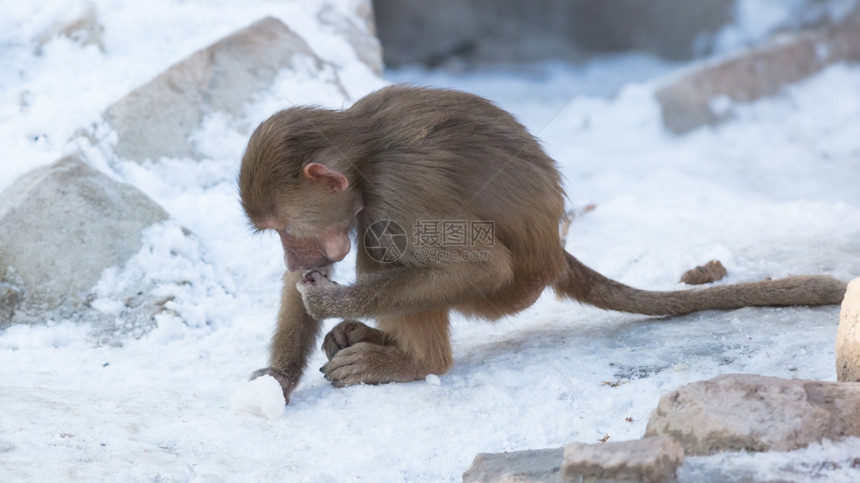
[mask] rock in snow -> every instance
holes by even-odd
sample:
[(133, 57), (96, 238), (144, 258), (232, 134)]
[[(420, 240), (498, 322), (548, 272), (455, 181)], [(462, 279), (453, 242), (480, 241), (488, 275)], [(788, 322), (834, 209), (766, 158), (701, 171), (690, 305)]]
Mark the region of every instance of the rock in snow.
[(841, 307), (840, 320), (837, 332), (835, 348), (837, 376), (837, 381), (850, 382), (860, 382), (860, 278), (854, 280), (849, 284)]
[(475, 457), (471, 466), (463, 475), (463, 482), (532, 482), (553, 483), (563, 481), (560, 472), (564, 451), (563, 447), (553, 449), (547, 449), (498, 453), (494, 454), (484, 453), (479, 454)]
[(243, 108), (257, 92), (269, 87), (281, 70), (298, 65), (293, 63), (300, 58), (305, 58), (316, 72), (322, 68), (323, 62), (313, 52), (305, 41), (280, 21), (271, 17), (266, 17), (187, 57), (109, 107), (103, 117), (117, 133), (119, 139), (113, 150), (118, 156), (135, 161), (165, 157), (196, 157), (195, 147), (189, 139), (207, 114), (218, 111), (225, 112), (236, 117), (241, 116)]
[(790, 451), (827, 439), (833, 440), (849, 436), (860, 436), (860, 384), (854, 384), (733, 374), (685, 385), (661, 397), (659, 404), (649, 419), (645, 436), (670, 435), (681, 444), (688, 455), (705, 455), (728, 451)]
[(666, 435), (636, 440), (590, 444), (574, 443), (565, 447), (562, 474), (567, 481), (629, 481), (664, 482), (674, 479), (676, 470), (684, 459), (684, 449), (674, 440)]
[(141, 233), (143, 229), (169, 217), (162, 208), (133, 186), (113, 180), (75, 157), (66, 157), (50, 165), (36, 169), (24, 175), (0, 195), (0, 268), (0, 328), (15, 323), (31, 323), (46, 320), (46, 312), (55, 310), (78, 311), (85, 306), (87, 293), (98, 281), (104, 269), (124, 263), (141, 248)]
[(661, 436), (639, 440), (592, 444), (574, 443), (564, 448), (509, 452), (494, 454), (477, 454), (470, 468), (463, 475), (463, 482), (540, 482), (581, 481), (634, 481), (659, 482), (673, 480), (677, 467), (682, 463), (684, 456), (683, 448), (670, 437)]
[(783, 35), (763, 45), (723, 58), (702, 61), (667, 79), (662, 87), (657, 90), (656, 97), (661, 107), (664, 124), (673, 133), (682, 134), (704, 125), (716, 124), (732, 117), (731, 103), (736, 102), (747, 102), (778, 93), (784, 86), (804, 79), (835, 62), (860, 60), (860, 7), (841, 24), (804, 32)]

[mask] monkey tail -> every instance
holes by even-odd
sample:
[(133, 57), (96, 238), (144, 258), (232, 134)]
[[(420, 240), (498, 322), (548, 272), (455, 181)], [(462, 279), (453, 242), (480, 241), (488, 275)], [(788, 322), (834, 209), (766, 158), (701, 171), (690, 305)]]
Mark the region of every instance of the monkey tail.
[(556, 293), (604, 309), (656, 316), (661, 315), (679, 315), (704, 310), (725, 310), (754, 306), (826, 305), (841, 303), (847, 288), (847, 283), (829, 276), (794, 276), (781, 279), (706, 288), (664, 292), (640, 290), (612, 280), (589, 268), (570, 254), (566, 252), (567, 270), (552, 286)]

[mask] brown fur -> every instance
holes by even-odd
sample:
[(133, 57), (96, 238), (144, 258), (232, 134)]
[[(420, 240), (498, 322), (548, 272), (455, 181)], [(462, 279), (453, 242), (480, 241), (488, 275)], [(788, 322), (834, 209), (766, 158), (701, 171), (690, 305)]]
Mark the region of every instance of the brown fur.
[[(323, 273), (287, 274), (269, 368), (254, 373), (278, 375), (287, 398), (297, 382), (322, 318), (376, 318), (380, 331), (351, 320), (338, 325), (325, 337), (324, 348), (330, 360), (322, 370), (335, 385), (405, 381), (445, 372), (452, 364), (448, 319), (450, 309), (492, 320), (530, 306), (547, 286), (566, 297), (607, 309), (654, 315), (674, 315), (709, 309), (728, 309), (754, 305), (810, 305), (839, 303), (847, 284), (827, 276), (808, 276), (688, 291), (652, 292), (635, 289), (603, 277), (565, 252), (559, 237), (559, 222), (564, 218), (564, 195), (556, 166), (535, 140), (512, 116), (482, 98), (461, 92), (393, 86), (367, 96), (345, 111), (310, 108), (294, 108), (279, 112), (260, 125), (251, 138), (240, 169), (239, 184), (243, 207), (255, 228), (279, 231), (286, 256), (295, 269), (327, 268), (343, 251), (334, 249), (350, 229), (357, 234), (357, 282), (349, 287), (333, 283)], [(494, 239), (474, 247), (445, 246), (449, 253), (460, 257), (470, 250), (492, 254), (491, 258), (474, 261), (443, 261), (420, 259), (413, 227), (421, 220), (494, 222)], [(378, 263), (365, 250), (363, 234), (377, 220), (392, 220), (405, 229), (408, 241), (403, 255), (394, 263)]]

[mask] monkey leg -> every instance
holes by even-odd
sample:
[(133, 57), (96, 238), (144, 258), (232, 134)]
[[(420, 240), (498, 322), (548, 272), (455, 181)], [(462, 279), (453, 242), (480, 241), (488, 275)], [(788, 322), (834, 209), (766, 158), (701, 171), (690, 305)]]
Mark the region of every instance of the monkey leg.
[(493, 292), (483, 294), (465, 303), (454, 306), (454, 309), (468, 316), (479, 317), (493, 320), (522, 311), (535, 303), (546, 287), (548, 277), (536, 276), (522, 276), (518, 281)]
[(383, 332), (368, 326), (358, 321), (352, 320), (344, 320), (336, 326), (325, 336), (322, 347), (329, 360), (338, 352), (342, 349), (355, 345), (361, 342), (366, 342), (378, 345), (388, 345), (391, 341), (386, 338)]
[(315, 342), (321, 326), (320, 322), (309, 315), (304, 306), (301, 295), (296, 288), (296, 284), (302, 279), (303, 274), (299, 272), (288, 272), (283, 276), (284, 284), (282, 289), (281, 304), (277, 319), (277, 326), (271, 343), (269, 367), (255, 371), (249, 378), (253, 380), (264, 375), (273, 376), (281, 386), (285, 400), (288, 404), (292, 392), (300, 380), (310, 354), (315, 346)]
[(453, 362), (450, 345), (449, 324), (447, 310), (401, 316), (390, 316), (380, 317), (377, 321), (387, 345), (381, 345), (368, 342), (359, 342), (336, 352), (330, 360), (321, 370), (334, 385), (339, 387), (361, 383), (374, 384), (392, 382), (406, 382), (423, 378), (430, 374), (444, 374)]

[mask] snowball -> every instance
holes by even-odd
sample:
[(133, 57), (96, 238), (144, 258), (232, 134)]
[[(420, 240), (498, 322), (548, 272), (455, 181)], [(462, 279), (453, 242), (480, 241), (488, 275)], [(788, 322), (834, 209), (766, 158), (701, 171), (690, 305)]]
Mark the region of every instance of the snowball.
[(231, 410), (235, 413), (247, 413), (272, 420), (280, 417), (286, 404), (280, 384), (273, 377), (266, 375), (245, 383), (236, 389), (231, 398)]
[(441, 383), (440, 379), (438, 375), (432, 374), (428, 374), (425, 379), (428, 384), (439, 386)]

